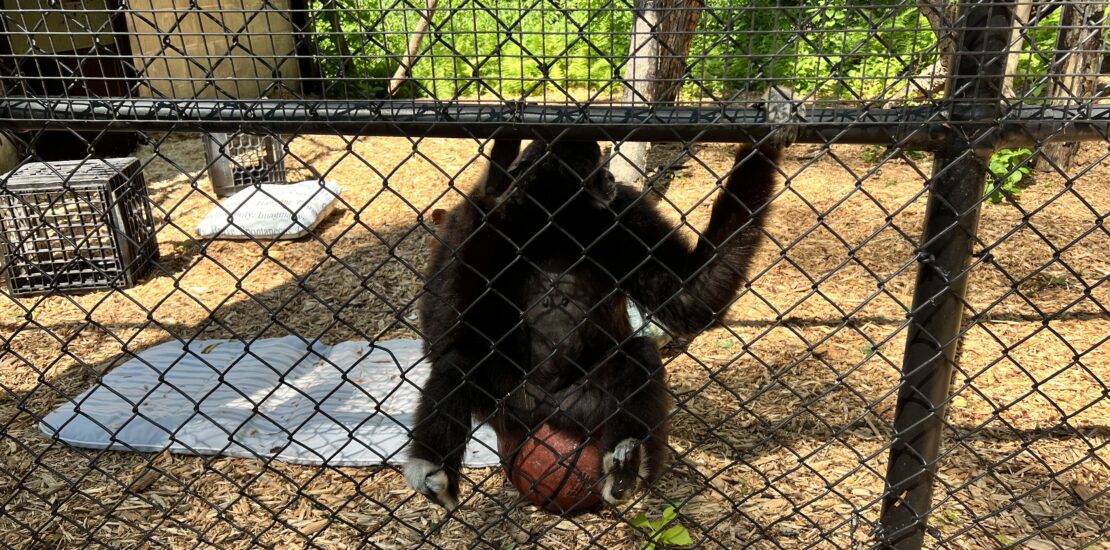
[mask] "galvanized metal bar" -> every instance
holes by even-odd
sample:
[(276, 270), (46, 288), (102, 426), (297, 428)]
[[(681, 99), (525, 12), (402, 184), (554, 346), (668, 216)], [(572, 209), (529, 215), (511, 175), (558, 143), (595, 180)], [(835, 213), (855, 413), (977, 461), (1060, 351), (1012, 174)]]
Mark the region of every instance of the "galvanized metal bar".
[(880, 540), (884, 548), (906, 550), (922, 548), (927, 526), (943, 428), (943, 421), (961, 328), (969, 262), (973, 252), (989, 157), (1002, 141), (996, 122), (1003, 115), (1002, 88), (1014, 2), (975, 1), (961, 6), (958, 23), (963, 30), (958, 40), (958, 53), (952, 58), (945, 96), (949, 99), (954, 139), (936, 155), (919, 258), (919, 265), (903, 362), (903, 376), (898, 397), (881, 520)]
[[(261, 128), (280, 133), (461, 137), (532, 138), (562, 136), (568, 139), (667, 141), (686, 140), (737, 142), (763, 138), (771, 129), (762, 111), (756, 108), (700, 107), (652, 107), (449, 103), (429, 101), (251, 101), (54, 98), (0, 98), (0, 128), (16, 131), (46, 129), (228, 132)], [(1050, 141), (1106, 140), (1110, 133), (1110, 105), (1067, 109), (1038, 105), (1011, 107), (999, 117), (995, 107), (976, 102), (963, 105), (961, 113), (950, 114), (946, 105), (877, 109), (846, 107), (807, 109), (807, 121), (800, 127), (799, 142), (818, 143), (894, 145), (909, 149), (942, 150), (963, 124), (974, 125), (991, 115), (998, 146), (1034, 146)]]

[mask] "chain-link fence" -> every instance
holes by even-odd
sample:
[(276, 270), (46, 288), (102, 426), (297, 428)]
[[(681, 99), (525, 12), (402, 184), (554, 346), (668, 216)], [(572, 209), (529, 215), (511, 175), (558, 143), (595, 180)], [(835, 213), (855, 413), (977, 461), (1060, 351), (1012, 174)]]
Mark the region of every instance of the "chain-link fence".
[[(141, 1), (3, 0), (0, 48), (0, 228), (5, 283), (0, 300), (0, 541), (5, 547), (544, 548), (1097, 548), (1110, 543), (1110, 253), (1110, 182), (1104, 97), (1106, 2), (802, 2), (709, 0)], [(593, 505), (580, 514), (549, 512), (566, 504)]]

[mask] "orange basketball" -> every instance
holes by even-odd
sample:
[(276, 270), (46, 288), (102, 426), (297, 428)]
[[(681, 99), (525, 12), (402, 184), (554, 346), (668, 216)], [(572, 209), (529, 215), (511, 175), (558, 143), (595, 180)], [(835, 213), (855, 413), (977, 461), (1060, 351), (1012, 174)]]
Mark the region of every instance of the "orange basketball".
[(545, 424), (519, 444), (502, 440), (499, 445), (503, 459), (506, 463), (506, 475), (521, 494), (534, 504), (556, 514), (570, 514), (582, 512), (598, 507), (601, 503), (602, 454), (596, 442), (583, 439), (575, 435), (555, 430), (549, 424)]

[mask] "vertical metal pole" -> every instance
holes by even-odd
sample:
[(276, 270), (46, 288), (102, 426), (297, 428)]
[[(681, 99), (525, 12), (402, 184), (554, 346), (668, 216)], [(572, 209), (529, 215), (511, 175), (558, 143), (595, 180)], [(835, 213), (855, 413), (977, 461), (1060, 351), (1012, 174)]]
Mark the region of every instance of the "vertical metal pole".
[(951, 59), (945, 97), (954, 137), (945, 148), (936, 154), (919, 257), (919, 264), (903, 363), (903, 373), (896, 410), (879, 536), (882, 547), (902, 550), (919, 549), (923, 544), (931, 503), (931, 495), (942, 433), (944, 407), (949, 391), (958, 338), (960, 334), (969, 263), (975, 239), (989, 156), (994, 149), (995, 124), (1001, 114), (1002, 88), (1014, 1), (993, 2), (977, 0), (960, 5), (957, 21), (960, 28), (957, 50)]

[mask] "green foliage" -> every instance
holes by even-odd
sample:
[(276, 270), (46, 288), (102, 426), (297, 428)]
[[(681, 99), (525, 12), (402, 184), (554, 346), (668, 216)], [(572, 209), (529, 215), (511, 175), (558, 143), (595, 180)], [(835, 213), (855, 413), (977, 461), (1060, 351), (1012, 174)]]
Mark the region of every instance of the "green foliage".
[(1022, 54), (1019, 58), (1014, 81), (1014, 87), (1019, 90), (1024, 90), (1023, 95), (1028, 100), (1045, 94), (1048, 83), (1045, 77), (1055, 55), (1054, 51), (1058, 32), (1060, 28), (1062, 9), (1056, 9), (1044, 19), (1036, 22), (1033, 28), (1027, 32)]
[[(492, 92), (501, 95), (529, 95), (550, 86), (563, 89), (601, 84), (621, 73), (630, 40), (631, 11), (608, 0), (566, 0), (559, 9), (527, 9), (517, 0), (488, 0), (478, 5), (469, 0), (447, 0), (440, 2), (411, 73), (415, 81), (407, 95), (428, 95), (441, 98), (479, 95)], [(356, 1), (314, 2), (317, 11), (327, 3), (329, 10), (316, 13), (317, 42), (325, 78), (341, 77), (335, 86), (344, 86), (354, 80), (358, 92), (374, 97), (384, 96), (389, 80), (405, 55), (410, 28), (414, 27), (424, 4), (406, 2), (393, 9), (368, 8)], [(351, 57), (345, 64), (341, 58), (343, 41)]]
[[(357, 2), (351, 6), (345, 2), (332, 2), (314, 1), (309, 7), (316, 12), (315, 27), (316, 47), (322, 74), (326, 79), (337, 79), (325, 92), (327, 96), (380, 98), (386, 96), (389, 79), (399, 65), (400, 58), (390, 52), (403, 52), (405, 47), (388, 30), (396, 18), (382, 17), (382, 12), (358, 10)], [(337, 90), (332, 86), (341, 86), (342, 90)]]
[(877, 164), (888, 158), (892, 158), (896, 159), (900, 157), (912, 162), (924, 160), (927, 156), (926, 152), (918, 150), (902, 149), (893, 149), (889, 147), (877, 145), (868, 145), (861, 148), (860, 157), (868, 163)]
[(919, 161), (927, 159), (927, 152), (919, 150), (901, 149), (900, 151), (904, 157), (912, 161)]
[(873, 344), (869, 343), (864, 346), (861, 350), (866, 358), (869, 358), (875, 354), (879, 352), (879, 347)]
[(869, 163), (877, 163), (885, 157), (886, 153), (886, 148), (878, 145), (867, 145), (862, 148), (860, 155), (862, 159)]
[[(689, 60), (692, 74), (702, 83), (685, 85), (685, 95), (725, 94), (756, 85), (767, 77), (791, 78), (800, 92), (853, 96), (854, 92), (877, 93), (892, 85), (899, 73), (909, 71), (919, 53), (935, 41), (916, 8), (895, 9), (897, 0), (879, 0), (891, 10), (853, 8), (844, 0), (803, 0), (799, 6), (783, 9), (776, 0), (709, 0), (692, 44)], [(439, 5), (412, 72), (415, 81), (404, 94), (442, 97), (472, 96), (490, 92), (507, 95), (526, 95), (547, 89), (598, 88), (623, 75), (633, 17), (628, 2), (613, 0), (566, 0), (556, 9), (522, 9), (519, 0), (485, 0), (480, 7), (467, 0), (447, 0)], [(395, 9), (372, 8), (356, 0), (314, 2), (317, 46), (324, 76), (334, 80), (329, 95), (381, 97), (407, 48), (409, 34), (424, 3), (406, 2)], [(890, 48), (906, 54), (891, 55)]]
[[(739, 91), (757, 92), (769, 82), (787, 80), (798, 92), (822, 98), (862, 99), (889, 96), (900, 91), (907, 79), (936, 62), (936, 36), (916, 5), (900, 0), (878, 0), (864, 4), (843, 0), (793, 0), (786, 6), (779, 0), (706, 0), (687, 60), (691, 76), (681, 90), (686, 97), (728, 98)], [(441, 0), (403, 95), (454, 98), (494, 94), (511, 97), (575, 89), (619, 89), (612, 83), (624, 74), (632, 24), (632, 0), (564, 0), (531, 4), (513, 0)], [(331, 97), (384, 97), (389, 80), (405, 54), (410, 34), (424, 8), (424, 1), (404, 0), (394, 5), (355, 0), (312, 1), (319, 59)], [(1042, 94), (1062, 11), (1056, 10), (1029, 31), (1033, 43), (1025, 45), (1014, 86)]]
[(1020, 186), (1026, 178), (1031, 175), (1029, 159), (1032, 155), (1032, 149), (1007, 149), (996, 152), (991, 158), (989, 168), (993, 185), (989, 180), (986, 192), (989, 202), (995, 204), (999, 203), (1008, 196), (1015, 200), (1019, 198), (1021, 193)]
[(653, 550), (658, 546), (686, 546), (691, 545), (693, 541), (686, 527), (677, 522), (677, 510), (672, 506), (667, 506), (663, 511), (661, 519), (651, 520), (642, 512), (630, 521), (634, 526), (644, 529), (649, 533), (642, 547), (643, 550)]
[(915, 7), (908, 7), (900, 0), (878, 0), (865, 6), (845, 0), (803, 0), (786, 8), (776, 0), (709, 0), (691, 50), (692, 74), (705, 81), (697, 85), (687, 84), (687, 93), (697, 93), (705, 89), (720, 94), (759, 84), (752, 79), (790, 78), (797, 91), (825, 97), (845, 97), (874, 96), (895, 86), (900, 76), (913, 74), (934, 61), (935, 38), (925, 19)]

